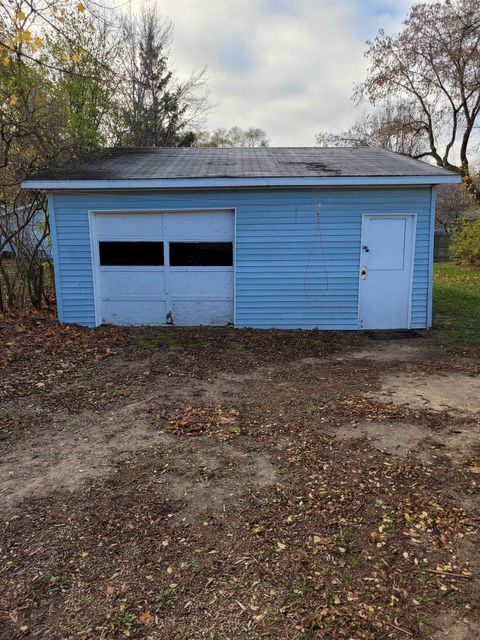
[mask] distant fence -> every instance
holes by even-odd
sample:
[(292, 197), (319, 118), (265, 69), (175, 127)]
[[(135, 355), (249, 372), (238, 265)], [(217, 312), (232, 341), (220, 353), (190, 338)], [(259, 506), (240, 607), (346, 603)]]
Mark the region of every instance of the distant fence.
[(450, 236), (446, 231), (437, 229), (435, 232), (434, 243), (434, 261), (438, 262), (445, 261), (449, 259), (449, 254)]

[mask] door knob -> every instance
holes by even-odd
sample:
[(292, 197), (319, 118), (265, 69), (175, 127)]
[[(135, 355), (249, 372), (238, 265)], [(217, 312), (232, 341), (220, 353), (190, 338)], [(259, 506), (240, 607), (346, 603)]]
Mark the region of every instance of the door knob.
[(361, 278), (362, 280), (366, 280), (367, 274), (367, 268), (364, 266), (362, 266), (361, 271)]

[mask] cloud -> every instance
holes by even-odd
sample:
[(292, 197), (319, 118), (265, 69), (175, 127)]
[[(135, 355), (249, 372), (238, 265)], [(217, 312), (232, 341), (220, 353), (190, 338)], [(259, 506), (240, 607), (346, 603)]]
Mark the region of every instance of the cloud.
[(265, 129), (273, 145), (314, 145), (314, 135), (320, 131), (339, 131), (351, 124), (356, 112), (351, 96), (354, 84), (365, 78), (366, 62), (364, 58), (365, 40), (374, 37), (380, 27), (390, 30), (397, 29), (408, 10), (409, 0), (264, 0), (161, 0), (159, 10), (174, 22), (173, 60), (180, 76), (186, 76), (193, 69), (207, 65), (210, 97), (216, 107), (204, 125), (210, 129), (238, 125), (242, 127), (255, 126)]
[(300, 7), (300, 3), (296, 2), (293, 0), (263, 0), (263, 7), (265, 11), (272, 13), (282, 13), (292, 15), (298, 15)]
[(216, 59), (219, 64), (231, 71), (242, 73), (251, 72), (255, 72), (255, 56), (249, 44), (248, 39), (238, 34), (233, 34), (229, 37), (224, 37), (219, 39), (216, 52)]

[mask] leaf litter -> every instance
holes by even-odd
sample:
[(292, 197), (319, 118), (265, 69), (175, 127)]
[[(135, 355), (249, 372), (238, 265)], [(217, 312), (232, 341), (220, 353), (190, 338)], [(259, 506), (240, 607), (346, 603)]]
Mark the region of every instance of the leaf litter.
[[(141, 446), (119, 459), (111, 474), (88, 477), (74, 492), (59, 487), (46, 495), (26, 497), (17, 509), (2, 514), (1, 549), (0, 638), (226, 638), (344, 639), (433, 638), (440, 633), (438, 611), (446, 612), (474, 637), (479, 637), (479, 509), (464, 507), (460, 497), (478, 495), (478, 455), (455, 463), (440, 453), (432, 463), (412, 453), (400, 458), (378, 450), (370, 441), (335, 437), (335, 429), (369, 420), (400, 426), (407, 420), (425, 429), (426, 436), (461, 426), (467, 417), (397, 406), (371, 397), (389, 368), (389, 363), (346, 359), (349, 348), (371, 348), (365, 338), (315, 332), (235, 332), (231, 330), (175, 330), (174, 340), (159, 339), (153, 330), (145, 330), (137, 341), (138, 330), (107, 327), (92, 331), (46, 323), (22, 327), (7, 326), (4, 335), (2, 394), (9, 410), (3, 418), (4, 452), (34, 440), (37, 432), (54, 433), (55, 421), (93, 410), (100, 421), (109, 409), (134, 400), (146, 404), (141, 418), (151, 431), (166, 433), (166, 440)], [(427, 360), (423, 352), (420, 361), (394, 362), (403, 372), (448, 369), (449, 363)], [(222, 400), (214, 403), (204, 389), (230, 376), (234, 383), (216, 389)], [(262, 480), (260, 463), (275, 469)], [(450, 364), (453, 371), (463, 365), (452, 354)]]

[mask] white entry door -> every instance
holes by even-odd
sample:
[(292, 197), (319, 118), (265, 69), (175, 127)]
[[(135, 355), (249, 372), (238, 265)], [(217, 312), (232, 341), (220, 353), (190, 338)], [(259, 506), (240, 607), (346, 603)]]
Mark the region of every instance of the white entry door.
[(415, 215), (363, 215), (360, 268), (359, 295), (359, 326), (363, 329), (392, 329), (409, 328), (410, 322), (415, 232)]
[(213, 211), (145, 212), (99, 212), (92, 215), (92, 245), (95, 268), (97, 318), (99, 322), (123, 325), (156, 325), (171, 324), (183, 326), (202, 325), (224, 325), (233, 322), (234, 261), (234, 215), (232, 211)]

